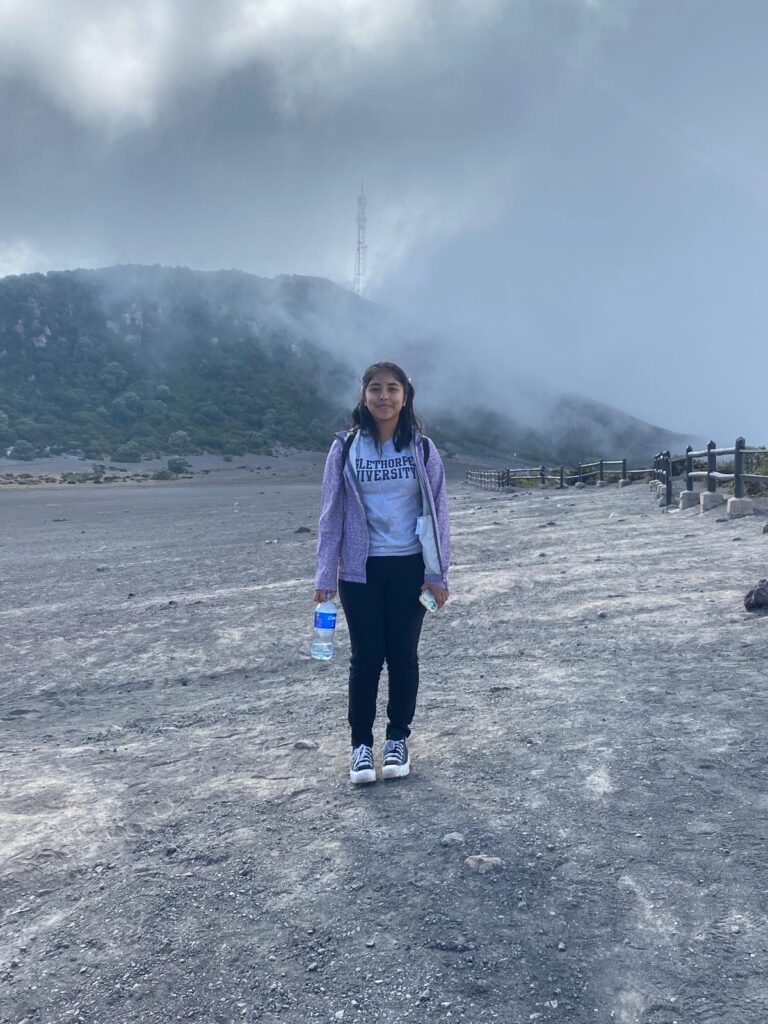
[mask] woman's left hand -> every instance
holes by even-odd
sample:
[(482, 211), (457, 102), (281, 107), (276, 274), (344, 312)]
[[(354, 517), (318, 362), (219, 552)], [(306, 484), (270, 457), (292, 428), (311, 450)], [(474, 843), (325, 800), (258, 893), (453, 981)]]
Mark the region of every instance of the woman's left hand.
[(438, 610), (441, 609), (449, 598), (449, 591), (446, 589), (432, 583), (424, 583), (421, 587), (421, 591), (428, 590), (433, 594), (438, 605)]

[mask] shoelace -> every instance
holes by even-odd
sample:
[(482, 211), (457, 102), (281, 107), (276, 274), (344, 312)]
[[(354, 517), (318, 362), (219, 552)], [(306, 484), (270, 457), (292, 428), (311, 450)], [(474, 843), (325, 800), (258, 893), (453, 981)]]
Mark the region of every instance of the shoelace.
[(373, 766), (373, 754), (371, 748), (364, 745), (361, 745), (354, 750), (354, 755), (353, 770), (357, 771), (364, 768)]
[(392, 740), (386, 742), (384, 755), (386, 762), (394, 757), (398, 761), (402, 761), (404, 753), (404, 741), (390, 741)]

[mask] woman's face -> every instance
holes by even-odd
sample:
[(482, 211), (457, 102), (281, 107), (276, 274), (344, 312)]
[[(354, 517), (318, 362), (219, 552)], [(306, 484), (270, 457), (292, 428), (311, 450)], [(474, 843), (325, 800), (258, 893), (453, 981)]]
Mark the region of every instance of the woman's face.
[(379, 426), (390, 426), (396, 423), (401, 410), (405, 404), (406, 398), (403, 386), (391, 372), (379, 371), (372, 378), (365, 389), (363, 397), (364, 403), (374, 419)]

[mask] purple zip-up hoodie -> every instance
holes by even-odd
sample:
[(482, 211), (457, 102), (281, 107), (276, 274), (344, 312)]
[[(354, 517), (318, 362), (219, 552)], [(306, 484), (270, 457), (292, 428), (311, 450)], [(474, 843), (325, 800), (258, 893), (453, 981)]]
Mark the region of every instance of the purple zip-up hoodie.
[[(354, 457), (355, 442), (342, 467), (343, 444), (349, 433), (340, 430), (336, 435), (326, 461), (322, 490), (322, 503), (318, 529), (317, 565), (315, 589), (336, 591), (338, 579), (365, 584), (369, 541), (368, 527), (359, 482), (350, 464)], [(422, 493), (422, 514), (417, 524), (425, 562), (425, 582), (448, 588), (447, 574), (450, 560), (450, 538), (444, 468), (441, 457), (432, 441), (428, 439), (429, 458), (425, 465), (421, 435), (417, 432), (411, 445)]]

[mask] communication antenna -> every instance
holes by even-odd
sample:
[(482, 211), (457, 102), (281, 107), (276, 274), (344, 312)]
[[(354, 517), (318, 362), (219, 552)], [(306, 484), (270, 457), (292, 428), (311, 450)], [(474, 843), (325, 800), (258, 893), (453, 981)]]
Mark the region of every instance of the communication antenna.
[(367, 200), (364, 194), (363, 182), (361, 180), (361, 189), (357, 202), (358, 206), (357, 225), (357, 242), (353, 288), (353, 292), (358, 295), (362, 295), (365, 289), (367, 272), (367, 246), (365, 238), (367, 217)]

